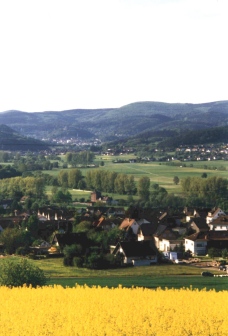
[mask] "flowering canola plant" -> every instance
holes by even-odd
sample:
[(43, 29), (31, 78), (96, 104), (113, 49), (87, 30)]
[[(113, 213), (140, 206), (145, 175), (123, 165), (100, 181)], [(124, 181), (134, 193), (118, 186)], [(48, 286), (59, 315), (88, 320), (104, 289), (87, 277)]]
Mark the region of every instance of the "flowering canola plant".
[(160, 289), (154, 290), (142, 288), (108, 288), (80, 286), (77, 285), (73, 288), (64, 288), (60, 286), (46, 286), (38, 288), (26, 287), (0, 287), (0, 336), (7, 336), (99, 336), (123, 336), (140, 335), (147, 336), (191, 336), (223, 336), (228, 335), (228, 291), (219, 292), (202, 290), (182, 289)]

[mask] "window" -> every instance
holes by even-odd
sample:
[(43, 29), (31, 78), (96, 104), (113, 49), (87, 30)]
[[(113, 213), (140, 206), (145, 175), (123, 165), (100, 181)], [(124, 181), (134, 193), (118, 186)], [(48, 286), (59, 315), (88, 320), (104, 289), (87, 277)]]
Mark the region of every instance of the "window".
[(203, 247), (203, 244), (201, 243), (197, 243), (196, 246), (199, 247)]

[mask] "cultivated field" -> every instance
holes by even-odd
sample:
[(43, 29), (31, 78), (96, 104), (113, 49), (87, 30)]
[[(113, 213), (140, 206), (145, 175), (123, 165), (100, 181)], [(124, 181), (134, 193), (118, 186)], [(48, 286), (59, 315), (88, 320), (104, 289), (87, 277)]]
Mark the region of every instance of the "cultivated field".
[(198, 336), (227, 336), (228, 314), (228, 307), (226, 303), (228, 299), (228, 291), (219, 292), (187, 289), (155, 290), (140, 288), (109, 288), (78, 286), (71, 288), (64, 288), (59, 286), (34, 289), (24, 287), (11, 289), (6, 287), (0, 287), (0, 301), (1, 305), (0, 322), (2, 336), (42, 336), (46, 335), (71, 336), (149, 336), (187, 336), (191, 335)]
[[(206, 172), (208, 177), (215, 176), (219, 176), (224, 178), (228, 178), (228, 161), (206, 161), (180, 162), (176, 162), (176, 165), (169, 165), (165, 162), (132, 163), (114, 163), (115, 160), (125, 160), (134, 159), (136, 156), (128, 155), (122, 155), (120, 156), (97, 156), (95, 161), (98, 165), (102, 161), (104, 161), (104, 166), (100, 166), (99, 169), (104, 170), (108, 170), (126, 174), (133, 175), (136, 183), (142, 176), (146, 176), (150, 178), (151, 184), (156, 183), (165, 188), (170, 193), (177, 195), (181, 194), (181, 184), (175, 185), (173, 181), (174, 176), (178, 176), (180, 180), (187, 177), (199, 177)], [(72, 194), (73, 198), (77, 198), (86, 197), (85, 192), (70, 190)], [(62, 167), (58, 169), (54, 169), (51, 171), (42, 171), (45, 173), (57, 176)], [(126, 199), (128, 196), (115, 194), (110, 194), (111, 197)], [(80, 168), (80, 169), (85, 177), (89, 169), (95, 169), (93, 168)], [(50, 193), (50, 189), (48, 187), (46, 192)], [(71, 170), (71, 167), (67, 168)]]

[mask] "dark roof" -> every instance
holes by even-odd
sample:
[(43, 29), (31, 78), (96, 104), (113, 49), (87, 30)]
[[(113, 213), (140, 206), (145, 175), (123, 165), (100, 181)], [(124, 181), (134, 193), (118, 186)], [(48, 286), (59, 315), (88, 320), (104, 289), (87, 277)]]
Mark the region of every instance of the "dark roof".
[(159, 236), (166, 230), (167, 226), (168, 225), (160, 224), (159, 224), (154, 234), (154, 236)]
[(210, 224), (211, 225), (215, 225), (213, 224), (218, 225), (228, 225), (228, 215), (223, 216), (225, 215), (221, 216), (220, 216), (212, 221)]
[(204, 232), (198, 232), (196, 233), (195, 233), (189, 236), (185, 237), (187, 239), (194, 241), (200, 240), (203, 241), (201, 240), (207, 241), (208, 239), (207, 234)]
[(192, 225), (190, 224), (195, 224), (200, 231), (205, 231), (209, 230), (209, 227), (207, 223), (206, 224), (206, 219), (201, 217), (198, 217), (191, 219), (189, 224)]
[(76, 244), (81, 244), (83, 245), (88, 243), (88, 237), (87, 239), (86, 233), (82, 232), (78, 233), (63, 233), (65, 234), (56, 233), (54, 237), (52, 242), (58, 242), (59, 245), (62, 246)]
[(157, 250), (153, 242), (149, 241), (130, 241), (128, 242), (119, 242), (114, 250), (114, 254), (120, 247), (123, 249), (124, 253), (127, 257), (136, 256), (142, 257), (147, 256), (157, 255)]
[(214, 231), (216, 230), (212, 230), (208, 232), (207, 236), (208, 240), (228, 240), (228, 231), (226, 230), (222, 230)]
[(158, 226), (156, 226), (151, 223), (144, 223), (143, 225), (142, 223), (139, 229), (139, 233), (141, 231), (144, 237), (145, 236), (152, 236), (154, 233), (157, 227)]

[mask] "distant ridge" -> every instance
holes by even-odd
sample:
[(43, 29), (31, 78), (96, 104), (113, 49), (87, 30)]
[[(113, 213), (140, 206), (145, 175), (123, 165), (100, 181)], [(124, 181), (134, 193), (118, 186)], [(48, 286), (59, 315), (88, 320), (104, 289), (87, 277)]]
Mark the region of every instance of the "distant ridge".
[(73, 137), (77, 137), (84, 139), (98, 138), (103, 141), (107, 141), (130, 137), (144, 132), (151, 131), (174, 130), (179, 132), (186, 130), (196, 130), (217, 127), (224, 127), (228, 125), (228, 100), (199, 104), (183, 103), (143, 102), (136, 102), (117, 108), (87, 109), (75, 109), (59, 111), (32, 112), (32, 113), (14, 110), (7, 111), (0, 113), (0, 123), (7, 125), (16, 131), (27, 136), (38, 138)]
[(47, 144), (39, 140), (37, 140), (33, 138), (28, 138), (21, 135), (6, 125), (2, 124), (0, 124), (0, 150), (21, 151), (37, 151), (44, 150), (48, 148)]

